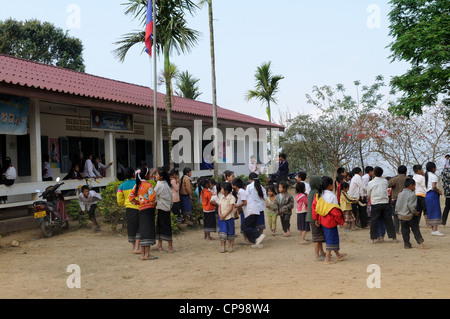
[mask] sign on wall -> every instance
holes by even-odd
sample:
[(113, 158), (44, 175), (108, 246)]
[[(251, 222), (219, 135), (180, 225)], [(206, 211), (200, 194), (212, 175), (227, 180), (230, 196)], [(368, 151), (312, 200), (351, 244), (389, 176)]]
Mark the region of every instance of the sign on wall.
[(22, 97), (3, 94), (0, 94), (0, 134), (15, 135), (27, 135), (27, 123), (29, 111), (29, 106), (30, 102), (29, 98)]
[(133, 132), (133, 114), (126, 114), (108, 111), (98, 110), (91, 110), (91, 125), (93, 130), (121, 131), (122, 132)]

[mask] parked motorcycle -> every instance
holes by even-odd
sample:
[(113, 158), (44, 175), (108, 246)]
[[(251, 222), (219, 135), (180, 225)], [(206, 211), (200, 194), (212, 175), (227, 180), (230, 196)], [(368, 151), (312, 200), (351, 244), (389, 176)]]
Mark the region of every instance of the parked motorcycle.
[[(289, 187), (294, 188), (296, 187), (297, 180), (296, 175), (297, 177), (297, 173), (295, 172), (289, 174), (286, 182), (287, 182)], [(269, 176), (268, 185), (272, 185), (276, 187), (277, 189), (279, 182), (279, 178), (277, 174), (270, 174)]]
[(56, 180), (57, 184), (52, 186), (47, 187), (45, 191), (39, 197), (43, 198), (46, 201), (37, 201), (33, 203), (34, 211), (34, 218), (39, 220), (39, 225), (44, 236), (48, 238), (52, 236), (55, 228), (66, 230), (69, 228), (69, 217), (66, 211), (66, 203), (64, 197), (61, 192), (57, 192), (58, 188), (65, 183), (59, 183), (60, 179), (59, 176)]

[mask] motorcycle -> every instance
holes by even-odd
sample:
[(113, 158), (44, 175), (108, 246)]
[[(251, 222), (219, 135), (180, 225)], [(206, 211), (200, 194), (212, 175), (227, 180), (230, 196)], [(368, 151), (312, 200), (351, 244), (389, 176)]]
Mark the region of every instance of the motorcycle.
[(44, 199), (46, 201), (37, 201), (33, 203), (34, 213), (34, 218), (39, 220), (39, 226), (44, 236), (48, 238), (52, 236), (55, 228), (66, 230), (69, 228), (69, 222), (70, 218), (66, 212), (66, 203), (64, 197), (61, 192), (57, 192), (58, 188), (65, 183), (59, 183), (60, 179), (59, 176), (56, 180), (57, 184), (52, 186), (47, 187), (45, 191), (39, 197)]
[[(288, 186), (294, 189), (297, 183), (297, 177), (296, 179), (297, 173), (295, 172), (289, 174), (287, 180)], [(268, 185), (272, 185), (276, 187), (278, 187), (279, 181), (279, 176), (276, 174), (270, 174), (269, 176)]]

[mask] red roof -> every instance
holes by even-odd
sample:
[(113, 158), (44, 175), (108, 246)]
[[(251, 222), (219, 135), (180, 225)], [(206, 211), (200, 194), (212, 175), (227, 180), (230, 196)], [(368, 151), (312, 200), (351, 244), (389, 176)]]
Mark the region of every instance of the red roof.
[[(95, 99), (151, 108), (153, 107), (153, 90), (147, 87), (114, 80), (57, 67), (0, 54), (0, 83), (6, 83), (26, 87)], [(187, 99), (175, 96), (172, 108), (172, 112), (184, 113), (204, 117), (212, 118), (212, 105), (208, 103)], [(243, 123), (250, 123), (256, 126), (269, 127), (274, 127), (283, 129), (284, 127), (276, 124), (223, 108), (219, 107), (217, 109), (219, 119), (230, 120)], [(158, 109), (165, 109), (165, 95), (158, 92)]]

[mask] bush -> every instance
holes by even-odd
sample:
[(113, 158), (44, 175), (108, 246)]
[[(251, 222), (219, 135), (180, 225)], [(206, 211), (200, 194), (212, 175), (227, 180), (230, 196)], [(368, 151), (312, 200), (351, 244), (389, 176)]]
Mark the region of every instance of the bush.
[(78, 221), (79, 225), (79, 228), (83, 227), (87, 225), (89, 220), (87, 214), (83, 214), (79, 204), (78, 200), (74, 199), (74, 200), (67, 201), (66, 208), (66, 212), (69, 216), (72, 221)]
[(117, 191), (119, 187), (122, 183), (122, 181), (117, 180), (110, 183), (101, 191), (101, 195), (102, 199), (98, 204), (102, 215), (106, 222), (111, 224), (112, 231), (115, 232), (117, 231), (117, 224), (122, 223), (123, 228), (126, 227), (126, 208), (118, 205), (117, 200)]

